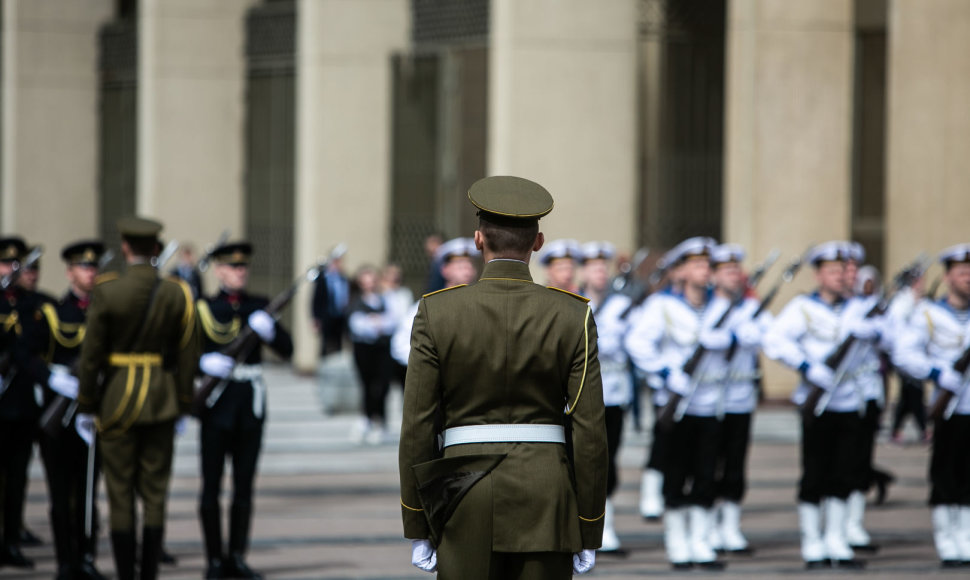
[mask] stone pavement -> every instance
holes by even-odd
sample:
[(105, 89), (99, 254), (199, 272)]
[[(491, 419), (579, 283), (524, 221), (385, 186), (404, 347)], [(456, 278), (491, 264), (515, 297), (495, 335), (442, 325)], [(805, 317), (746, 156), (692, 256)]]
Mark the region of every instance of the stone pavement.
[[(269, 417), (257, 485), (256, 512), (249, 562), (271, 579), (361, 579), (432, 578), (410, 566), (409, 544), (401, 538), (396, 467), (396, 434), (380, 445), (364, 445), (354, 442), (358, 421), (353, 414), (326, 416), (320, 411), (315, 379), (295, 376), (284, 367), (269, 369)], [(757, 553), (752, 557), (731, 559), (723, 577), (818, 577), (838, 574), (832, 571), (805, 573), (799, 560), (795, 497), (798, 457), (796, 416), (790, 408), (761, 409), (755, 423), (755, 439), (750, 458), (750, 483), (742, 525)], [(883, 550), (870, 558), (865, 577), (909, 579), (927, 575), (966, 577), (968, 571), (946, 572), (939, 570), (932, 543), (925, 476), (928, 463), (928, 447), (917, 445), (902, 447), (880, 443), (876, 461), (897, 475), (886, 503), (869, 509), (867, 527)], [(646, 453), (647, 435), (628, 430), (621, 456), (621, 487), (616, 495), (618, 533), (628, 553), (624, 557), (600, 555), (590, 578), (688, 577), (713, 574), (700, 572), (672, 573), (664, 560), (661, 523), (644, 523), (637, 513), (639, 470)], [(202, 578), (204, 563), (196, 506), (199, 487), (196, 428), (194, 424), (178, 442), (167, 529), (167, 546), (179, 559), (177, 567), (162, 567), (162, 578)], [(24, 550), (38, 565), (30, 573), (0, 568), (0, 579), (53, 578), (55, 568), (46, 511), (46, 492), (38, 458), (34, 459), (26, 518), (27, 526), (47, 541), (47, 545)], [(109, 576), (114, 572), (106, 530), (101, 531), (100, 569)], [(390, 403), (392, 417), (400, 414), (400, 393), (395, 390)], [(107, 513), (102, 490), (101, 511)], [(392, 424), (391, 433), (397, 433), (398, 423)]]

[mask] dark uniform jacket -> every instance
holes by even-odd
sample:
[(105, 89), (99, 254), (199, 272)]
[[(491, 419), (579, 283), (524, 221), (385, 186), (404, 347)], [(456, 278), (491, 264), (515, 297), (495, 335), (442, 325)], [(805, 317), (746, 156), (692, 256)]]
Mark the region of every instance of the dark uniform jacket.
[[(35, 374), (40, 384), (47, 385), (50, 374), (49, 364), (63, 365), (76, 373), (77, 369), (72, 367), (77, 362), (86, 331), (86, 310), (89, 300), (82, 300), (70, 290), (61, 299), (54, 302), (45, 302), (40, 306), (35, 335), (32, 341), (32, 351), (39, 355), (39, 360), (42, 364), (36, 367)], [(57, 393), (45, 388), (45, 405), (49, 404)]]
[[(216, 296), (198, 300), (197, 307), (202, 328), (205, 353), (222, 351), (238, 336), (239, 332), (247, 323), (249, 316), (257, 310), (265, 309), (269, 302), (266, 297), (240, 292), (231, 294), (221, 290)], [(205, 412), (203, 419), (227, 428), (240, 421), (244, 424), (261, 422), (265, 416), (265, 412), (258, 417), (253, 414), (253, 397), (255, 393), (251, 381), (229, 381), (213, 406)], [(277, 322), (275, 338), (269, 346), (282, 358), (289, 359), (294, 351), (290, 334)], [(262, 348), (254, 348), (242, 364), (257, 365), (262, 363)]]
[(194, 388), (193, 382), (200, 352), (195, 307), (190, 288), (182, 281), (160, 280), (155, 269), (147, 264), (134, 264), (121, 277), (108, 276), (100, 281), (93, 291), (88, 312), (86, 335), (82, 347), (79, 375), (80, 388), (78, 412), (98, 414), (102, 432), (118, 429), (122, 431), (133, 425), (158, 423), (171, 420), (190, 411)]
[[(430, 537), (412, 466), (436, 459), (487, 454), (508, 454), (478, 485), (491, 485), (493, 504), (483, 508), (492, 512), (492, 551), (501, 552), (577, 551), (601, 546), (607, 474), (607, 446), (596, 328), (585, 298), (533, 284), (526, 263), (499, 259), (486, 265), (479, 283), (427, 295), (420, 303), (413, 325), (399, 457), (404, 533), (411, 540)], [(492, 424), (571, 424), (571, 459), (565, 446), (552, 443), (478, 443), (454, 445), (437, 452), (435, 416), (440, 405), (445, 428)]]
[(15, 286), (0, 294), (0, 350), (3, 360), (1, 373), (8, 388), (0, 395), (0, 420), (33, 420), (39, 417), (40, 410), (35, 397), (34, 386), (37, 381), (36, 370), (36, 357), (31, 348), (32, 337), (36, 332), (36, 326), (40, 316), (39, 307), (46, 302), (44, 295)]

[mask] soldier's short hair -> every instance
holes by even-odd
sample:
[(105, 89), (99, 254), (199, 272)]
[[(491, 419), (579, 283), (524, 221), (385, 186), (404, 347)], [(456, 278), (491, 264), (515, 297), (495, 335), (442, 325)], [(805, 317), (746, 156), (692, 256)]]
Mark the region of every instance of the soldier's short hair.
[(484, 215), (479, 215), (479, 230), (482, 234), (484, 239), (484, 245), (494, 254), (498, 256), (513, 255), (519, 256), (527, 254), (532, 249), (539, 231), (538, 220), (503, 220), (499, 224)]
[(124, 236), (123, 238), (127, 243), (132, 253), (137, 256), (144, 257), (152, 257), (158, 252), (159, 242), (156, 238), (142, 237), (132, 237)]

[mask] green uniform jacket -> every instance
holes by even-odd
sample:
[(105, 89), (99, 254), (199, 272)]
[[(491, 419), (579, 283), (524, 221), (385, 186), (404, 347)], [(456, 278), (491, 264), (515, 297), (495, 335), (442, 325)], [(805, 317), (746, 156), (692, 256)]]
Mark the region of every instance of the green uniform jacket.
[[(509, 454), (478, 485), (491, 485), (492, 551), (500, 552), (577, 551), (601, 546), (607, 475), (607, 446), (596, 329), (585, 298), (533, 284), (526, 263), (500, 259), (487, 264), (479, 283), (427, 295), (420, 303), (414, 320), (404, 398), (404, 409), (399, 456), (404, 534), (409, 539), (426, 539), (429, 533), (411, 466), (440, 457), (486, 454)], [(435, 414), (441, 404), (444, 428), (491, 424), (561, 424), (571, 419), (573, 460), (570, 464), (564, 445), (551, 443), (478, 443), (448, 446), (441, 452), (436, 450)]]
[[(188, 414), (193, 399), (194, 377), (200, 354), (200, 337), (192, 293), (183, 281), (159, 280), (156, 270), (148, 264), (130, 265), (122, 276), (101, 281), (94, 289), (88, 311), (86, 335), (82, 346), (79, 373), (79, 412), (92, 413), (100, 418), (99, 429), (105, 433), (125, 430), (132, 425), (149, 424), (172, 420), (181, 414)], [(145, 314), (156, 280), (158, 284), (150, 311)]]

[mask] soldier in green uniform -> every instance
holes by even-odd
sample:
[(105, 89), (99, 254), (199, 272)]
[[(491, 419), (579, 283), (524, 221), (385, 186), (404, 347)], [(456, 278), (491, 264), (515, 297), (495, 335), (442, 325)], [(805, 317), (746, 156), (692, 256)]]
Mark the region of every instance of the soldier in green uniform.
[(533, 253), (541, 248), (545, 237), (538, 230), (538, 219), (552, 211), (553, 199), (543, 187), (522, 177), (488, 177), (473, 184), (468, 193), (480, 219), (474, 242), (484, 255), (485, 268), (478, 283), (428, 294), (421, 300), (413, 324), (399, 456), (404, 535), (412, 541), (412, 564), (429, 572), (438, 569), (439, 578), (564, 578), (590, 570), (602, 538), (606, 488), (607, 446), (596, 328), (585, 298), (532, 283), (528, 263)]
[(103, 279), (95, 286), (88, 311), (86, 336), (82, 347), (79, 373), (78, 418), (82, 432), (87, 425), (97, 425), (104, 477), (109, 501), (111, 534), (117, 575), (122, 580), (134, 579), (135, 545), (135, 495), (143, 504), (141, 579), (156, 578), (172, 463), (176, 419), (189, 413), (193, 397), (193, 383), (200, 351), (196, 312), (190, 288), (182, 282), (161, 279), (152, 263), (159, 250), (158, 234), (163, 226), (155, 221), (131, 217), (118, 222), (127, 269), (121, 276)]

